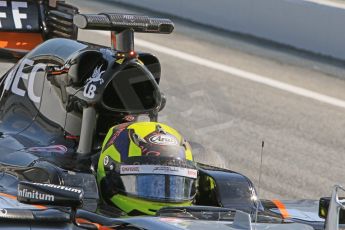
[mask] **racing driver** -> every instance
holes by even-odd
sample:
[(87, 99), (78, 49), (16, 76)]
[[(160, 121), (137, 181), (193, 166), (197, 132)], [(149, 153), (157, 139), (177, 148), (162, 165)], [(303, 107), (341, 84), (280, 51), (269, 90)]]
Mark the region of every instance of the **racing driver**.
[(109, 130), (103, 143), (102, 150), (98, 163), (97, 172), (97, 180), (103, 200), (109, 204), (118, 208), (130, 216), (139, 215), (153, 215), (161, 208), (167, 206), (191, 206), (196, 194), (196, 181), (198, 172), (194, 163), (190, 145), (175, 129), (161, 123), (153, 122), (136, 122), (134, 123), (126, 123), (115, 126)]

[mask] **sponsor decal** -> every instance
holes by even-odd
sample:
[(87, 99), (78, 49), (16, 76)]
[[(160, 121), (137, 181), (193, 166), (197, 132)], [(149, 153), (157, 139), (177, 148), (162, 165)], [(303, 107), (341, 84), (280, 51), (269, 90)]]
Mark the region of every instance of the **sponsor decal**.
[(39, 147), (32, 147), (28, 148), (28, 151), (35, 152), (50, 152), (63, 154), (67, 152), (67, 150), (68, 150), (66, 146), (62, 145), (51, 145), (53, 146)]
[(164, 175), (172, 175), (186, 177), (195, 179), (196, 177), (197, 179), (197, 170), (193, 169), (169, 166), (157, 165), (121, 165), (120, 172), (120, 174), (129, 175), (151, 174)]
[(139, 173), (140, 171), (140, 167), (137, 165), (129, 165), (127, 166), (121, 166), (120, 171), (121, 174), (133, 173), (136, 172), (134, 173)]
[(126, 21), (127, 20), (131, 22), (135, 22), (135, 16), (131, 15), (123, 15), (123, 17)]
[[(7, 7), (7, 2), (5, 1), (0, 1), (0, 7)], [(7, 14), (4, 12), (0, 12), (0, 19), (2, 18), (6, 18), (5, 19), (7, 18)], [(2, 28), (2, 26), (1, 19), (0, 22), (0, 28)]]
[(174, 136), (168, 134), (164, 134), (158, 133), (160, 134), (155, 134), (149, 138), (149, 142), (150, 142), (154, 144), (161, 145), (178, 145), (178, 141), (177, 140)]
[(18, 196), (21, 197), (32, 199), (47, 201), (53, 201), (55, 200), (55, 196), (50, 194), (42, 193), (39, 192), (35, 190), (22, 189), (21, 191), (19, 188), (18, 192)]
[(97, 88), (96, 84), (97, 82), (100, 86), (101, 85), (105, 82), (104, 81), (101, 77), (105, 71), (101, 71), (101, 69), (103, 65), (100, 66), (95, 68), (91, 77), (87, 79), (85, 87), (83, 93), (84, 96), (88, 98), (93, 99), (95, 96), (95, 92)]
[[(23, 27), (22, 20), (28, 18), (26, 13), (22, 13), (21, 14), (20, 9), (26, 9), (29, 7), (28, 6), (27, 2), (15, 1), (8, 2), (11, 4), (7, 4), (7, 1), (0, 1), (0, 28), (3, 28), (2, 22), (1, 18), (2, 19), (6, 19), (4, 21), (10, 17), (9, 11), (5, 10), (9, 8), (7, 7), (11, 7), (11, 13), (14, 24), (15, 29), (23, 29)], [(32, 26), (27, 24), (26, 29), (32, 29)]]
[(7, 214), (7, 210), (2, 208), (0, 208), (0, 216), (6, 216)]
[(188, 169), (187, 174), (189, 177), (193, 178), (197, 178), (197, 170), (192, 169)]
[(154, 168), (153, 168), (152, 172), (156, 173), (169, 172), (177, 172), (178, 170), (178, 168), (177, 167), (163, 166), (158, 166)]
[(134, 121), (136, 117), (132, 115), (128, 115), (124, 117), (123, 120), (127, 122), (129, 122)]
[[(34, 90), (35, 80), (38, 71), (45, 71), (46, 67), (46, 65), (42, 63), (37, 63), (39, 64), (34, 65), (34, 61), (33, 61), (29, 59), (23, 59), (21, 63), (17, 67), (12, 69), (6, 78), (5, 85), (4, 89), (7, 91), (11, 90), (11, 92), (17, 95), (21, 96), (25, 96), (26, 91), (27, 91), (29, 99), (34, 102), (36, 103), (40, 103), (41, 97), (35, 94)], [(24, 81), (24, 79), (27, 83), (27, 88), (22, 90), (19, 86), (19, 84), (20, 80)], [(33, 67), (30, 73), (25, 73), (23, 72), (24, 68), (28, 68), (29, 67)]]
[(46, 187), (54, 188), (63, 190), (72, 192), (80, 194), (82, 193), (82, 190), (77, 188), (70, 187), (58, 185), (52, 184), (47, 184), (37, 183), (33, 183), (33, 184)]

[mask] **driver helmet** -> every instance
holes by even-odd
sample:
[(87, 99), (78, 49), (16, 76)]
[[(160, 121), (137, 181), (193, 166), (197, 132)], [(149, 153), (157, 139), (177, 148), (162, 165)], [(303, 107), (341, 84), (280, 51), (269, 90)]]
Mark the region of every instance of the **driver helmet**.
[(102, 150), (98, 163), (97, 172), (97, 180), (103, 200), (119, 208), (130, 216), (137, 215), (154, 215), (160, 208), (168, 206), (191, 206), (196, 194), (196, 181), (198, 172), (194, 162), (190, 145), (176, 130), (164, 124), (155, 122), (136, 122), (134, 123), (126, 123), (115, 126), (109, 130), (103, 143)]

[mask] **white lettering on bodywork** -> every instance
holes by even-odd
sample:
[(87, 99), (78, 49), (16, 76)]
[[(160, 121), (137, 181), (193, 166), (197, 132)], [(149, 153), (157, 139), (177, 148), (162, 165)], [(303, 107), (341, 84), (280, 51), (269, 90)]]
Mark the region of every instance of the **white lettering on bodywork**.
[[(26, 91), (27, 90), (29, 99), (36, 103), (40, 103), (41, 97), (36, 95), (35, 96), (34, 90), (35, 80), (37, 73), (41, 70), (45, 71), (46, 67), (46, 64), (40, 63), (33, 65), (35, 63), (31, 60), (27, 59), (23, 59), (23, 60), (17, 68), (13, 68), (8, 75), (6, 79), (4, 89), (8, 91), (11, 85), (11, 91), (15, 94), (20, 96), (24, 96)], [(28, 85), (26, 90), (24, 89), (19, 88), (19, 85), (20, 79), (26, 80), (28, 81)], [(32, 66), (33, 66), (32, 70), (31, 70), (30, 74), (24, 73), (24, 68)]]
[(59, 189), (67, 191), (69, 191), (80, 194), (83, 192), (82, 190), (78, 188), (65, 186), (61, 185), (49, 184), (38, 183), (34, 183), (35, 185), (47, 187)]
[(18, 196), (20, 197), (32, 199), (47, 201), (53, 201), (55, 200), (55, 196), (50, 194), (42, 193), (39, 192), (35, 190), (30, 190), (26, 189), (20, 190), (19, 188), (18, 192)]
[[(7, 5), (6, 1), (0, 1), (0, 7), (7, 7)], [(7, 18), (7, 17), (6, 13), (2, 12), (0, 12), (0, 18)], [(2, 28), (1, 19), (0, 21), (0, 28)]]
[(104, 80), (101, 78), (103, 74), (106, 71), (101, 71), (102, 65), (100, 66), (95, 68), (91, 77), (87, 79), (84, 89), (83, 94), (86, 97), (92, 99), (95, 97), (95, 92), (97, 88), (95, 84), (95, 83), (99, 83), (99, 85), (103, 84)]
[(27, 2), (21, 2), (13, 1), (12, 4), (12, 10), (13, 18), (16, 30), (17, 29), (21, 29), (23, 28), (22, 24), (21, 19), (27, 19), (27, 14), (21, 13), (19, 12), (19, 8), (27, 8)]
[(36, 65), (33, 68), (29, 78), (28, 89), (28, 95), (31, 100), (36, 103), (39, 103), (41, 98), (40, 97), (35, 95), (34, 92), (34, 82), (36, 75), (36, 73), (40, 70), (45, 70), (46, 66), (45, 64), (40, 63)]
[(20, 65), (16, 75), (14, 79), (14, 81), (12, 85), (11, 91), (16, 94), (22, 96), (26, 95), (25, 94), (25, 90), (18, 88), (20, 78), (28, 80), (28, 74), (24, 73), (23, 72), (24, 67), (27, 65), (32, 66), (34, 62), (33, 61), (28, 59), (24, 59)]

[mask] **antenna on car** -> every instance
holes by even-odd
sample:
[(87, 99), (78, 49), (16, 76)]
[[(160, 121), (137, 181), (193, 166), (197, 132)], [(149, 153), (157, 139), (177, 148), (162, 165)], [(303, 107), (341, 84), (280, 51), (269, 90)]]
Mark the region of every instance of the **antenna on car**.
[(259, 178), (258, 187), (258, 191), (256, 199), (256, 204), (255, 221), (255, 225), (254, 230), (256, 230), (257, 220), (258, 216), (259, 202), (259, 194), (261, 194), (261, 180), (262, 172), (263, 156), (264, 144), (264, 140), (262, 140), (261, 151), (260, 157), (260, 161)]

